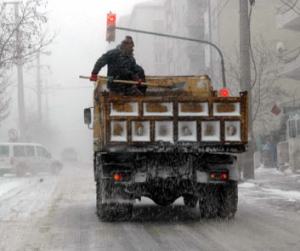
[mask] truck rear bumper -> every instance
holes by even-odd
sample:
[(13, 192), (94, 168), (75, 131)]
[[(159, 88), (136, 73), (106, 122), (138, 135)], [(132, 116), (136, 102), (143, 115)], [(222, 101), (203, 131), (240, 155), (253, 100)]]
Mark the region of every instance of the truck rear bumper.
[(147, 147), (140, 146), (136, 145), (110, 144), (106, 145), (102, 152), (128, 152), (132, 153), (147, 152), (159, 153), (161, 152), (168, 153), (172, 152), (191, 153), (205, 153), (203, 152), (210, 153), (244, 153), (247, 149), (247, 145), (243, 144), (230, 144), (226, 145), (212, 144), (197, 144), (199, 143), (191, 144), (176, 144), (176, 145), (163, 142), (158, 144), (147, 144)]

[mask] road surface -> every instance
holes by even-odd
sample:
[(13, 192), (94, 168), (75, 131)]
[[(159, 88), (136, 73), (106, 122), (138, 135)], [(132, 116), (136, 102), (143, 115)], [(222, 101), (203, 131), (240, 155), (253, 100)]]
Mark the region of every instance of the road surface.
[[(47, 250), (51, 251), (66, 250), (74, 251), (79, 250), (126, 250), (130, 251), (141, 250), (235, 250), (239, 251), (248, 250), (290, 250), (300, 251), (300, 193), (296, 189), (300, 188), (300, 176), (293, 176), (292, 180), (285, 180), (286, 176), (277, 174), (271, 179), (267, 173), (261, 173), (261, 179), (241, 184), (239, 190), (239, 207), (235, 219), (227, 221), (217, 219), (211, 220), (200, 218), (197, 210), (193, 210), (185, 208), (181, 199), (177, 200), (173, 206), (164, 208), (154, 205), (151, 200), (145, 199), (135, 205), (132, 220), (127, 222), (104, 223), (99, 221), (95, 212), (95, 189), (91, 165), (84, 164), (66, 166), (58, 177), (47, 175), (19, 178), (12, 176), (0, 177), (0, 251), (32, 251)], [(288, 184), (293, 183), (291, 192), (284, 184), (284, 180)]]

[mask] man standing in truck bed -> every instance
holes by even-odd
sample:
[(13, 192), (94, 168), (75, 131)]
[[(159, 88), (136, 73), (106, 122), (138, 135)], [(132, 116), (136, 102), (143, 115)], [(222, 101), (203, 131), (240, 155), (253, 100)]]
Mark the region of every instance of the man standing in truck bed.
[(97, 61), (92, 71), (90, 79), (92, 81), (97, 81), (97, 75), (103, 66), (107, 65), (108, 69), (107, 74), (108, 78), (108, 82), (107, 86), (109, 90), (115, 92), (129, 95), (138, 92), (145, 93), (147, 87), (143, 86), (138, 86), (127, 84), (114, 83), (112, 80), (114, 79), (125, 80), (134, 80), (140, 83), (145, 81), (145, 76), (143, 68), (141, 66), (137, 65), (133, 55), (133, 51), (134, 43), (131, 36), (126, 36), (124, 40), (122, 41), (120, 46), (103, 54)]

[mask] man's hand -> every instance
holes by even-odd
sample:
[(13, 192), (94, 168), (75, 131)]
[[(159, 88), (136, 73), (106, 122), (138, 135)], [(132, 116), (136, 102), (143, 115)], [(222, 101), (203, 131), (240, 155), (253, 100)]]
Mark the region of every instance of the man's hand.
[(97, 81), (98, 79), (98, 78), (97, 74), (91, 74), (90, 78), (88, 79), (91, 81)]
[(113, 84), (114, 78), (112, 76), (108, 76), (107, 79), (107, 84)]
[(133, 75), (133, 80), (138, 82), (137, 86), (138, 85), (141, 85), (142, 82), (145, 82), (140, 78), (138, 78), (140, 77), (136, 74)]

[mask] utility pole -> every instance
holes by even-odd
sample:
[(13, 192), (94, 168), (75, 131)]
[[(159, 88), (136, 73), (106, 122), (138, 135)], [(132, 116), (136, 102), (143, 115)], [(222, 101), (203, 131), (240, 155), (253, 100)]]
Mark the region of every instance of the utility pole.
[(42, 121), (42, 101), (41, 94), (42, 96), (41, 76), (41, 72), (40, 55), (40, 51), (38, 51), (36, 55), (37, 65), (37, 80), (36, 78), (37, 84), (37, 92), (36, 90), (37, 96), (38, 114), (38, 122), (41, 123)]
[(252, 114), (251, 99), (252, 101), (251, 92), (251, 75), (250, 52), (250, 28), (248, 8), (248, 0), (239, 0), (240, 6), (240, 77), (241, 75), (240, 84), (240, 88), (244, 91), (248, 91), (248, 111), (249, 119), (248, 123), (249, 139), (248, 150), (241, 159), (240, 163), (242, 168), (243, 168), (243, 172), (244, 178), (254, 178), (254, 163), (253, 159), (254, 153), (253, 130), (252, 119)]
[(47, 122), (49, 119), (49, 104), (48, 95), (49, 97), (48, 90), (48, 81), (46, 78), (45, 85), (45, 91), (46, 89), (45, 96), (45, 101), (46, 113), (45, 111), (46, 117)]
[(24, 140), (25, 138), (26, 113), (25, 111), (24, 90), (23, 69), (22, 53), (21, 42), (20, 22), (19, 11), (19, 5), (23, 2), (17, 1), (13, 1), (9, 2), (4, 2), (5, 5), (11, 4), (14, 5), (15, 23), (16, 29), (16, 60), (17, 70), (18, 92), (18, 112), (19, 122), (20, 140)]
[(16, 36), (17, 56), (17, 66), (18, 86), (18, 102), (19, 120), (20, 140), (24, 140), (25, 138), (26, 113), (25, 109), (24, 92), (23, 68), (22, 52), (21, 43), (21, 35), (19, 23), (19, 4), (22, 2), (13, 2), (15, 11), (15, 22), (17, 27), (16, 28)]
[[(44, 67), (47, 65), (41, 65), (41, 55), (51, 55), (51, 53), (50, 51), (46, 51), (42, 52), (43, 51), (38, 50), (36, 54), (36, 76), (36, 91), (37, 97), (38, 115), (38, 122), (41, 123), (43, 118), (42, 99), (43, 90), (42, 87), (42, 76), (41, 78), (42, 67)], [(49, 67), (48, 65), (47, 67)], [(48, 100), (47, 101), (48, 103)], [(48, 110), (48, 107), (47, 108)]]

